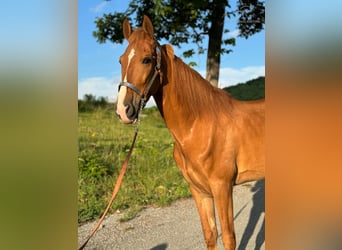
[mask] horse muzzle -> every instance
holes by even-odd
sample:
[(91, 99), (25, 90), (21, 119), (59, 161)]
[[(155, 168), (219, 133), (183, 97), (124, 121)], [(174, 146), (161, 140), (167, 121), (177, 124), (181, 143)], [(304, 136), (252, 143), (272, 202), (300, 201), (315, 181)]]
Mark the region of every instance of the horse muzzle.
[(137, 121), (139, 109), (133, 105), (132, 104), (124, 105), (120, 105), (118, 104), (117, 108), (116, 113), (120, 119), (121, 122), (125, 124), (131, 124), (136, 122)]
[(141, 97), (137, 98), (134, 96), (129, 97), (127, 101), (126, 95), (127, 93), (127, 86), (121, 86), (121, 84), (120, 83), (117, 105), (116, 113), (119, 117), (122, 123), (126, 124), (130, 124), (136, 122), (137, 119), (139, 114), (140, 98)]

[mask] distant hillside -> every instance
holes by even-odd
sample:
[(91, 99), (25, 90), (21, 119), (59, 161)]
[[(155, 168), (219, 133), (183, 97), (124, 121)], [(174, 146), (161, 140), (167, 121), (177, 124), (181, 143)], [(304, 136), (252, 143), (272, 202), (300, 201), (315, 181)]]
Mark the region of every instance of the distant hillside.
[(236, 85), (223, 88), (223, 90), (224, 90), (228, 92), (235, 98), (239, 100), (253, 100), (260, 99), (265, 97), (265, 77), (262, 76), (255, 79), (250, 80), (244, 83), (239, 83)]

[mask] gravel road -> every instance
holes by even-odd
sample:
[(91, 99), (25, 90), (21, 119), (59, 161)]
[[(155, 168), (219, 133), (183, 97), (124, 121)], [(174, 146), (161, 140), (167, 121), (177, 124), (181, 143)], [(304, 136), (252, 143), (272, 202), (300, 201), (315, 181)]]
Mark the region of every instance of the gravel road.
[[(175, 201), (170, 207), (156, 208), (148, 208), (141, 212), (139, 216), (127, 222), (121, 223), (117, 220), (123, 215), (115, 214), (107, 217), (98, 231), (88, 243), (86, 249), (99, 249), (146, 250), (183, 250), (187, 249), (192, 250), (204, 250), (206, 249), (197, 210), (193, 199)], [(265, 225), (264, 208), (264, 181), (257, 181), (234, 187), (234, 215), (237, 245), (238, 250), (265, 249), (264, 236)], [(78, 229), (78, 237), (80, 245), (94, 226), (95, 222), (82, 225)], [(220, 229), (218, 226), (219, 233), (218, 244), (218, 249), (224, 249), (222, 243)]]

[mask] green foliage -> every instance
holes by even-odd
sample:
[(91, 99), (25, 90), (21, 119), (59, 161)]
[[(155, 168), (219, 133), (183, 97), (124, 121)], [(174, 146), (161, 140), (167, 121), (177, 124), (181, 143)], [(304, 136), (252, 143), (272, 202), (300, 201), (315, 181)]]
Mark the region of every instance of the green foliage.
[[(95, 22), (97, 30), (92, 33), (99, 43), (103, 43), (108, 40), (115, 43), (122, 43), (123, 39), (122, 28), (122, 22), (127, 17), (131, 22), (132, 16), (136, 16), (135, 20), (139, 27), (142, 22), (144, 14), (149, 16), (153, 23), (155, 30), (155, 35), (157, 40), (165, 39), (175, 46), (181, 47), (182, 43), (192, 43), (198, 46), (197, 53), (204, 53), (205, 49), (202, 44), (204, 37), (208, 35), (214, 23), (222, 21), (217, 15), (217, 9), (225, 8), (225, 13), (222, 19), (234, 16), (239, 16), (238, 26), (240, 30), (240, 36), (247, 37), (263, 29), (265, 21), (265, 12), (264, 1), (259, 1), (241, 0), (238, 2), (237, 9), (231, 9), (229, 1), (223, 0), (206, 1), (200, 0), (185, 1), (183, 0), (131, 0), (128, 7), (125, 11), (106, 14), (96, 19)], [(235, 45), (235, 38), (230, 38), (218, 37), (222, 40), (221, 42), (224, 46), (231, 45)], [(230, 53), (231, 49), (223, 48), (218, 51), (220, 53)], [(229, 30), (224, 28), (223, 33), (228, 34)], [(187, 50), (183, 56), (191, 56)]]
[[(207, 79), (212, 85), (217, 86), (219, 77), (220, 58), (221, 54), (228, 54), (232, 52), (231, 46), (235, 46), (236, 39), (228, 35), (229, 30), (224, 28), (224, 20), (237, 15), (239, 20), (237, 25), (240, 31), (240, 36), (247, 38), (263, 29), (265, 21), (265, 10), (264, 1), (258, 0), (239, 0), (237, 9), (232, 9), (228, 0), (194, 0), (190, 1), (178, 0), (131, 0), (128, 7), (125, 11), (106, 14), (96, 19), (95, 22), (97, 30), (92, 33), (99, 43), (103, 43), (108, 40), (114, 43), (122, 43), (123, 39), (122, 24), (126, 16), (131, 23), (131, 17), (136, 16), (137, 27), (141, 25), (145, 14), (152, 20), (156, 39), (159, 41), (165, 39), (171, 44), (180, 48), (182, 44), (196, 44), (198, 48), (196, 53), (201, 54), (207, 52)], [(195, 54), (195, 50), (191, 49), (183, 52), (185, 58), (191, 57)], [(203, 41), (206, 36), (209, 44), (203, 45)], [(189, 66), (195, 66), (196, 62), (190, 62)]]
[(245, 83), (240, 83), (236, 85), (227, 87), (222, 90), (224, 90), (228, 92), (235, 98), (239, 100), (253, 100), (260, 99), (265, 97), (265, 77), (258, 77), (258, 78), (250, 80)]
[(192, 57), (195, 53), (196, 52), (192, 49), (190, 50), (186, 50), (188, 51), (183, 52), (183, 56), (186, 58)]
[(87, 112), (94, 111), (99, 108), (103, 109), (106, 108), (112, 108), (112, 105), (114, 104), (109, 104), (106, 98), (105, 97), (101, 97), (97, 98), (94, 96), (90, 94), (85, 94), (83, 100), (78, 100), (78, 111), (81, 112)]
[(238, 8), (239, 16), (238, 27), (240, 31), (242, 31), (239, 36), (241, 36), (247, 38), (255, 33), (260, 31), (263, 29), (263, 25), (265, 22), (265, 9), (264, 2), (252, 0), (239, 0), (238, 3)]
[[(120, 190), (110, 212), (120, 211), (124, 213), (124, 220), (132, 218), (143, 208), (151, 205), (164, 206), (179, 198), (191, 196), (188, 185), (182, 176), (173, 159), (173, 140), (166, 127), (156, 107), (144, 109), (141, 126), (134, 150)], [(101, 215), (111, 195), (112, 190), (124, 159), (129, 149), (134, 132), (134, 126), (123, 126), (114, 115), (104, 109), (97, 109), (95, 112), (79, 112), (79, 152), (78, 209), (78, 219), (80, 223), (97, 218)]]
[(100, 43), (104, 43), (107, 39), (111, 41), (115, 41), (119, 43), (122, 43), (124, 38), (123, 36), (122, 29), (122, 24), (124, 20), (128, 17), (129, 17), (128, 13), (115, 13), (111, 14), (104, 14), (102, 18), (97, 18), (95, 21), (96, 26), (98, 30), (93, 32), (93, 36), (96, 37), (98, 42)]

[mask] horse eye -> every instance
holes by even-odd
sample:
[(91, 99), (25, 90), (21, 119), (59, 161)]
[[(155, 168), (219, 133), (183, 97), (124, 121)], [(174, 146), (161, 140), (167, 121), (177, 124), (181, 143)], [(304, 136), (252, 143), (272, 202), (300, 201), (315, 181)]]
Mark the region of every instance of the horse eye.
[(148, 64), (152, 62), (152, 59), (149, 57), (145, 57), (142, 62), (144, 64)]

